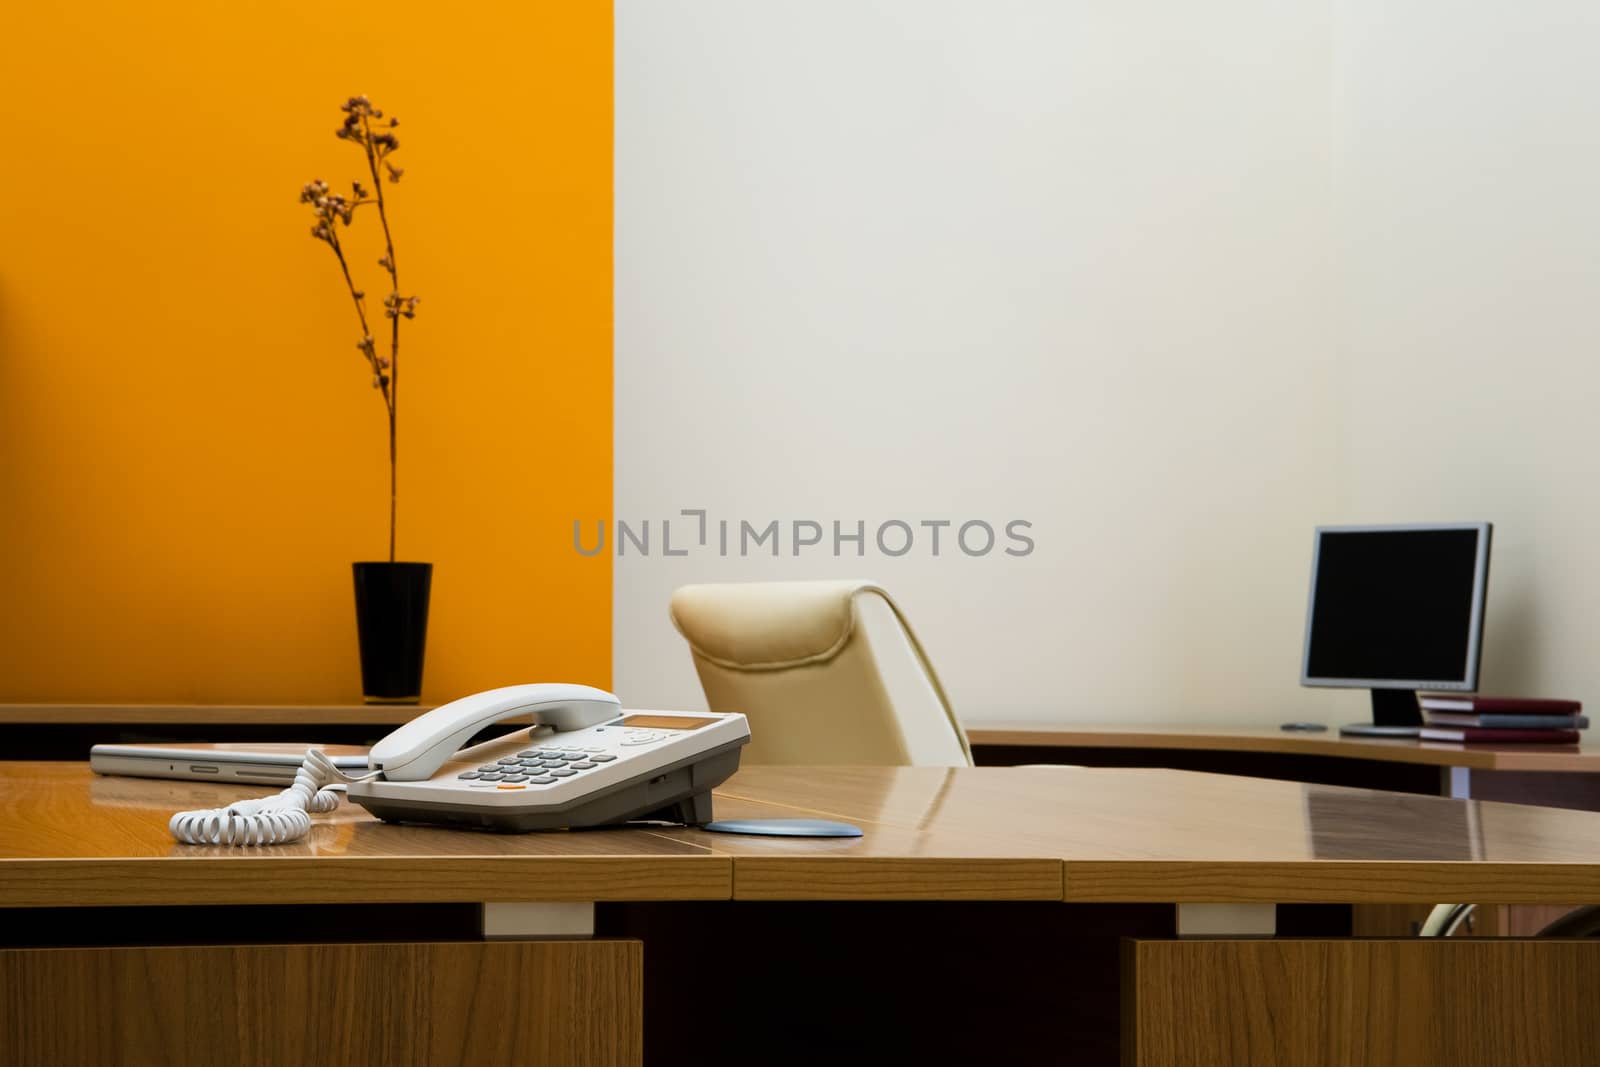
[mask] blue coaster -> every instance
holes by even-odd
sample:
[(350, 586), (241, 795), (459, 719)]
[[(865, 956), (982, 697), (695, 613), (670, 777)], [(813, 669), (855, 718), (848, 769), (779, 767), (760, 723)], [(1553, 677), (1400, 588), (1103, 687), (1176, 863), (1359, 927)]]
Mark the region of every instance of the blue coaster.
[(773, 818), (775, 819), (760, 819), (718, 820), (701, 827), (708, 832), (772, 836), (825, 837), (840, 837), (855, 838), (864, 836), (862, 830), (851, 824), (826, 820)]

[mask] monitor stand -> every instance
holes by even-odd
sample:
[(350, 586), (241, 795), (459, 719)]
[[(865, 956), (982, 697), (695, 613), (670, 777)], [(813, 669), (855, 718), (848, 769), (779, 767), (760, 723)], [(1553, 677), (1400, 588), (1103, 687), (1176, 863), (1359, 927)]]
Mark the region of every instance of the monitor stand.
[(1407, 689), (1375, 689), (1371, 690), (1373, 722), (1344, 725), (1339, 730), (1342, 735), (1386, 737), (1417, 737), (1420, 733), (1422, 720), (1415, 691)]

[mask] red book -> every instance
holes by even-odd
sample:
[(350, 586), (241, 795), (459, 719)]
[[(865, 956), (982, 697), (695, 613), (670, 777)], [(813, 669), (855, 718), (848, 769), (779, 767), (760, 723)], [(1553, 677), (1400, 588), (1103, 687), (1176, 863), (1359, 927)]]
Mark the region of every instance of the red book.
[(1521, 743), (1578, 744), (1580, 737), (1578, 730), (1546, 729), (1496, 729), (1472, 727), (1446, 727), (1424, 726), (1420, 735), (1422, 740), (1473, 743)]
[(1423, 695), (1418, 703), (1426, 710), (1484, 712), (1503, 714), (1563, 714), (1580, 712), (1582, 705), (1580, 701), (1555, 699), (1461, 695)]

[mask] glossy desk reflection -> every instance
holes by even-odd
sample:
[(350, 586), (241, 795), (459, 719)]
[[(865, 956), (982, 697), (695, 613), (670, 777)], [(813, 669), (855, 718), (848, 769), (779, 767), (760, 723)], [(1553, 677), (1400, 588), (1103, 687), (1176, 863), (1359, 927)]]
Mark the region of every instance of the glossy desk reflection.
[(832, 817), (862, 824), (865, 838), (837, 841), (753, 839), (661, 828), (504, 836), (381, 824), (352, 806), (316, 820), (306, 841), (283, 848), (228, 850), (176, 846), (167, 835), (166, 818), (177, 809), (215, 805), (243, 791), (207, 784), (99, 778), (77, 763), (0, 764), (0, 903), (8, 905), (356, 901), (768, 899), (1016, 899), (1112, 902), (1566, 901), (1600, 899), (1600, 814), (1162, 770), (1027, 768), (747, 767), (718, 791), (718, 816)]
[[(1595, 899), (1600, 814), (1162, 770), (1051, 768), (920, 769), (751, 767), (723, 790), (730, 799), (772, 810), (798, 808), (912, 836), (906, 841), (869, 834), (851, 855), (858, 860), (986, 856), (1021, 861), (1044, 857), (1062, 861), (1064, 901), (1331, 902), (1481, 899), (1486, 902)], [(806, 877), (807, 858), (771, 848), (689, 832), (679, 837), (735, 856), (739, 895), (757, 891), (752, 873), (775, 879), (787, 868), (798, 892)]]

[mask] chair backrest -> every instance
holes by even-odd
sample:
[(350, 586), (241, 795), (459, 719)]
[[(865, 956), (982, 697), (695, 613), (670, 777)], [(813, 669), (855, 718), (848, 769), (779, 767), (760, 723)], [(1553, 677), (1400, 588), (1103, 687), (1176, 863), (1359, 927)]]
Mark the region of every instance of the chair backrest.
[(750, 718), (751, 740), (743, 757), (751, 762), (947, 766), (971, 765), (967, 738), (920, 643), (887, 592), (873, 582), (848, 580), (691, 585), (677, 589), (671, 600), (672, 621), (687, 640), (711, 711), (741, 712)]

